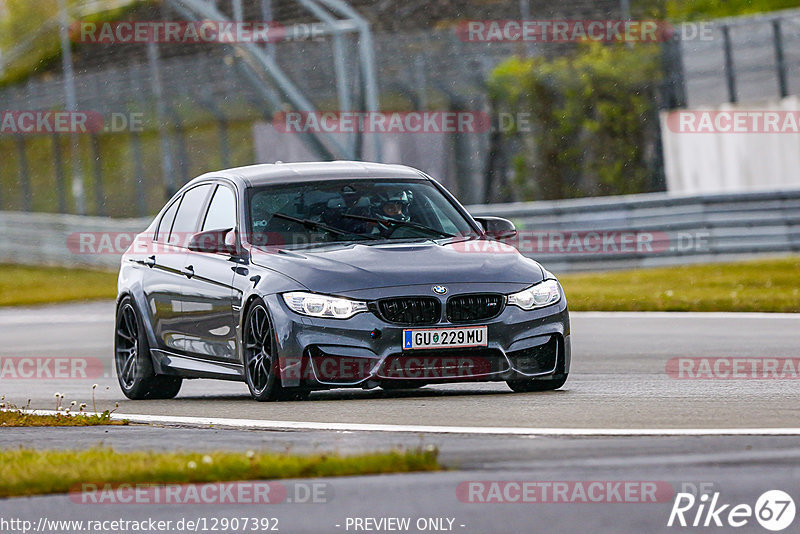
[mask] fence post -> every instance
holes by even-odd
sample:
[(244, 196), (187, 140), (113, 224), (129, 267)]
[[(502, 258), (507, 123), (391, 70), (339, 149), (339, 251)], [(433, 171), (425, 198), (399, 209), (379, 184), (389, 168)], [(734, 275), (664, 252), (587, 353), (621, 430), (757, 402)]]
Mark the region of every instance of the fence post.
[[(530, 0), (519, 0), (519, 7), (521, 19), (524, 21), (531, 20), (532, 18), (531, 11)], [(535, 49), (533, 42), (527, 42), (525, 45), (526, 52), (528, 56), (534, 55)]]
[(502, 201), (499, 195), (494, 194), (499, 190), (503, 188), (505, 180), (505, 174), (507, 171), (507, 161), (505, 155), (503, 140), (503, 135), (500, 128), (497, 102), (493, 98), (489, 98), (489, 106), (491, 117), (491, 130), (489, 136), (489, 141), (488, 152), (485, 165), (484, 178), (483, 203), (492, 203), (496, 201)]
[[(178, 113), (171, 107), (167, 111), (172, 121), (175, 133), (174, 138), (176, 144), (177, 154), (177, 164), (181, 180), (179, 188), (186, 184), (190, 179), (189, 175), (188, 164), (189, 158), (186, 146), (186, 141), (185, 128), (182, 120)], [(178, 188), (169, 195), (174, 194)]]
[[(74, 74), (72, 62), (71, 44), (68, 33), (69, 17), (65, 0), (59, 0), (59, 12), (60, 22), (59, 26), (62, 55), (62, 62), (64, 77), (64, 86), (66, 107), (69, 112), (77, 112), (78, 108), (76, 99)], [(71, 143), (71, 150), (73, 182), (72, 189), (77, 213), (82, 215), (86, 214), (84, 181), (79, 152), (80, 148), (80, 137), (74, 132), (70, 135)]]
[[(144, 124), (142, 124), (142, 129), (138, 130), (131, 128), (129, 129), (130, 141), (134, 170), (134, 176), (136, 195), (137, 213), (140, 217), (147, 215), (148, 209), (147, 187), (146, 187), (144, 171), (144, 158), (142, 142), (142, 133), (144, 130)], [(145, 84), (142, 79), (141, 72), (144, 68), (131, 60), (126, 70), (130, 87), (135, 88), (136, 99), (131, 105), (130, 111), (140, 110), (144, 118), (144, 111), (148, 109), (145, 94)]]
[(53, 152), (53, 157), (56, 181), (57, 198), (58, 204), (58, 209), (60, 213), (67, 213), (67, 209), (65, 191), (65, 177), (61, 147), (59, 134), (53, 133), (51, 136)]
[(783, 39), (781, 23), (780, 19), (772, 19), (774, 45), (778, 83), (779, 87), (779, 92), (782, 99), (789, 95), (786, 73), (786, 65), (785, 61)]
[(19, 177), (20, 189), (22, 196), (22, 207), (24, 211), (32, 212), (32, 198), (30, 184), (30, 178), (25, 139), (22, 135), (18, 134), (15, 136), (19, 165)]
[(162, 169), (166, 200), (169, 199), (178, 190), (175, 186), (174, 166), (172, 156), (172, 137), (166, 125), (167, 115), (160, 75), (159, 62), (159, 55), (156, 43), (149, 39), (147, 46), (147, 54), (150, 71), (152, 89), (155, 101), (162, 157)]
[(414, 76), (416, 80), (417, 91), (420, 109), (424, 110), (428, 110), (428, 97), (427, 93), (428, 81), (426, 70), (426, 57), (421, 53), (414, 58)]
[(136, 192), (137, 215), (141, 217), (147, 215), (147, 206), (146, 189), (144, 185), (143, 154), (141, 143), (141, 138), (138, 132), (130, 131), (130, 143), (132, 152), (134, 169), (134, 177)]
[(733, 55), (730, 34), (730, 26), (724, 25), (721, 29), (723, 37), (724, 54), (725, 64), (725, 72), (728, 94), (730, 103), (737, 103), (736, 82), (735, 77)]
[(106, 215), (104, 190), (102, 182), (102, 168), (100, 148), (99, 138), (97, 134), (92, 133), (90, 137), (93, 163), (94, 179), (95, 211), (97, 215), (104, 216)]
[(224, 111), (216, 104), (213, 94), (207, 88), (203, 91), (202, 98), (202, 103), (214, 117), (217, 124), (221, 161), (221, 165), (224, 169), (230, 167), (230, 147), (228, 130), (229, 126), (227, 118)]
[(684, 69), (683, 66), (683, 49), (679, 40), (668, 40), (661, 45), (661, 51), (662, 67), (664, 71), (664, 88), (661, 102), (659, 104), (659, 108), (664, 109), (673, 109), (685, 107), (687, 103)]
[[(263, 21), (273, 23), (273, 17), (272, 0), (261, 0), (261, 13)], [(266, 46), (267, 53), (274, 58), (275, 56), (275, 45), (272, 43), (267, 43)]]

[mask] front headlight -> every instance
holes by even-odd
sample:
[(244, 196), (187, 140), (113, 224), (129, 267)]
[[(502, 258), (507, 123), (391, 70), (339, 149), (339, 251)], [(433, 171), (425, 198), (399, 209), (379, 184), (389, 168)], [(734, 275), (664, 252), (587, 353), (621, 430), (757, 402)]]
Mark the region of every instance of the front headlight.
[(510, 305), (515, 305), (524, 310), (531, 310), (552, 305), (560, 301), (561, 295), (557, 280), (546, 280), (540, 283), (522, 291), (514, 294), (508, 295), (507, 302)]
[(366, 302), (364, 302), (329, 296), (302, 292), (290, 292), (282, 295), (288, 307), (299, 314), (320, 318), (347, 319), (357, 314), (368, 310)]

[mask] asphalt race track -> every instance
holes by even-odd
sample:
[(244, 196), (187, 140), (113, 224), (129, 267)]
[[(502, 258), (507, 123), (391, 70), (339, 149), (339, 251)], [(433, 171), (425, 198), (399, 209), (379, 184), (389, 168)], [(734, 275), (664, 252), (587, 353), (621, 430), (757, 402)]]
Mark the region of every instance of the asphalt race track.
[[(708, 528), (667, 526), (675, 492), (720, 493), (720, 503), (753, 505), (766, 490), (779, 489), (800, 500), (800, 380), (678, 380), (666, 373), (667, 361), (677, 357), (796, 358), (800, 347), (800, 317), (790, 315), (732, 314), (573, 314), (573, 370), (563, 391), (514, 395), (504, 384), (429, 386), (419, 391), (343, 390), (315, 393), (308, 402), (261, 404), (251, 401), (243, 384), (208, 381), (188, 381), (176, 400), (133, 402), (124, 400), (111, 373), (113, 303), (101, 303), (0, 310), (0, 357), (80, 357), (102, 359), (107, 376), (84, 380), (0, 379), (0, 393), (15, 404), (53, 410), (55, 391), (65, 395), (66, 401), (91, 402), (94, 383), (98, 411), (119, 404), (118, 413), (310, 423), (308, 430), (291, 432), (217, 428), (192, 428), (185, 425), (0, 430), (0, 447), (84, 448), (101, 444), (119, 449), (255, 449), (358, 452), (396, 447), (437, 446), (447, 471), (439, 473), (341, 478), (324, 481), (327, 497), (317, 504), (231, 505), (80, 505), (66, 495), (0, 500), (0, 518), (30, 520), (35, 532), (39, 519), (116, 520), (191, 520), (230, 517), (277, 517), (281, 532), (386, 532), (390, 529), (359, 530), (352, 526), (355, 518), (410, 518), (412, 527), (401, 532), (525, 533), (530, 532), (696, 532)], [(458, 488), (475, 481), (644, 481), (669, 484), (670, 494), (650, 503), (521, 503), (485, 504), (465, 501)], [(351, 424), (352, 428), (335, 431), (314, 429), (314, 422)], [(453, 433), (421, 432), (420, 426), (473, 428)], [(442, 518), (443, 528), (416, 528), (417, 519)], [(752, 518), (736, 532), (768, 532)], [(394, 432), (367, 432), (358, 425), (392, 425)], [(490, 431), (499, 427), (519, 429), (522, 435)], [(86, 527), (58, 531), (87, 533)], [(665, 435), (642, 435), (642, 428), (652, 432)], [(733, 531), (728, 525), (711, 531)]]
[(800, 356), (800, 316), (771, 314), (634, 314), (574, 313), (572, 317), (573, 366), (569, 381), (561, 391), (539, 394), (513, 394), (504, 383), (430, 386), (418, 391), (346, 390), (313, 393), (312, 402), (265, 404), (250, 401), (245, 384), (203, 380), (186, 381), (177, 399), (163, 401), (127, 401), (120, 392), (112, 369), (113, 303), (97, 303), (0, 311), (0, 357), (50, 357), (61, 356), (95, 358), (103, 362), (105, 377), (87, 380), (58, 380), (0, 379), (0, 394), (19, 406), (30, 400), (33, 408), (53, 409), (55, 391), (66, 395), (66, 401), (91, 402), (91, 385), (97, 382), (96, 403), (99, 410), (120, 403), (118, 413), (293, 421), (412, 425), (547, 428), (746, 428), (800, 427), (800, 380), (699, 380), (671, 378), (666, 371), (668, 360), (678, 357), (771, 357), (788, 358)]
[[(445, 436), (432, 439), (411, 434), (387, 438), (385, 434), (273, 433), (221, 430), (130, 427), (116, 430), (90, 429), (53, 429), (45, 440), (35, 429), (13, 429), (0, 431), (0, 446), (32, 445), (81, 448), (100, 442), (118, 449), (153, 448), (219, 448), (243, 450), (262, 447), (303, 451), (330, 447), (345, 451), (434, 442), (442, 448), (441, 460), (452, 470), (439, 473), (354, 477), (310, 481), (323, 484), (325, 498), (314, 504), (287, 502), (263, 506), (251, 505), (95, 504), (66, 496), (46, 496), (0, 500), (0, 517), (31, 521), (35, 527), (40, 520), (139, 521), (150, 519), (169, 521), (254, 517), (279, 518), (280, 533), (340, 533), (356, 531), (345, 527), (347, 519), (370, 517), (447, 518), (454, 520), (452, 531), (473, 534), (558, 532), (563, 533), (598, 533), (709, 532), (709, 528), (666, 527), (672, 507), (672, 492), (655, 502), (591, 503), (521, 503), (488, 504), (460, 501), (457, 491), (460, 484), (481, 481), (639, 481), (670, 485), (677, 492), (719, 492), (723, 503), (754, 505), (759, 495), (768, 490), (782, 489), (797, 499), (800, 476), (800, 441), (788, 437), (598, 438), (584, 439)], [(767, 532), (752, 520), (735, 532)], [(412, 528), (404, 532), (433, 532), (438, 530)], [(733, 532), (733, 528), (711, 528), (712, 532)], [(57, 532), (89, 532), (84, 529), (62, 529)], [(296, 481), (281, 481), (288, 488), (295, 488)]]

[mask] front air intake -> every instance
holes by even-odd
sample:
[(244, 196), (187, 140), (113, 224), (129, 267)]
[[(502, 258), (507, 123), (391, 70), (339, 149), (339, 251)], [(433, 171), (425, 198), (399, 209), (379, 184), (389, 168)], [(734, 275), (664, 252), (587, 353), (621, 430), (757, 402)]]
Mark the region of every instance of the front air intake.
[(399, 297), (379, 300), (377, 304), (379, 315), (387, 322), (404, 325), (430, 325), (435, 324), (440, 321), (441, 315), (441, 305), (438, 299), (431, 297)]
[(453, 323), (464, 323), (488, 320), (498, 316), (502, 312), (505, 302), (504, 296), (499, 294), (471, 294), (467, 295), (459, 295), (451, 297), (447, 303), (447, 316), (449, 321)]

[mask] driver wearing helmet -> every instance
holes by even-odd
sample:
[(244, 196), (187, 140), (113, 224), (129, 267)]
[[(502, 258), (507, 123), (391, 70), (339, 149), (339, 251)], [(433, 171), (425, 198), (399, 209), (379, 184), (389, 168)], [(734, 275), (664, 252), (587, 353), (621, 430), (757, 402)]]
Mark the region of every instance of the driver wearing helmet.
[(410, 199), (408, 193), (405, 191), (401, 191), (388, 195), (380, 204), (380, 209), (379, 216), (386, 218), (406, 222), (410, 220), (410, 216), (408, 214), (408, 207), (410, 203)]

